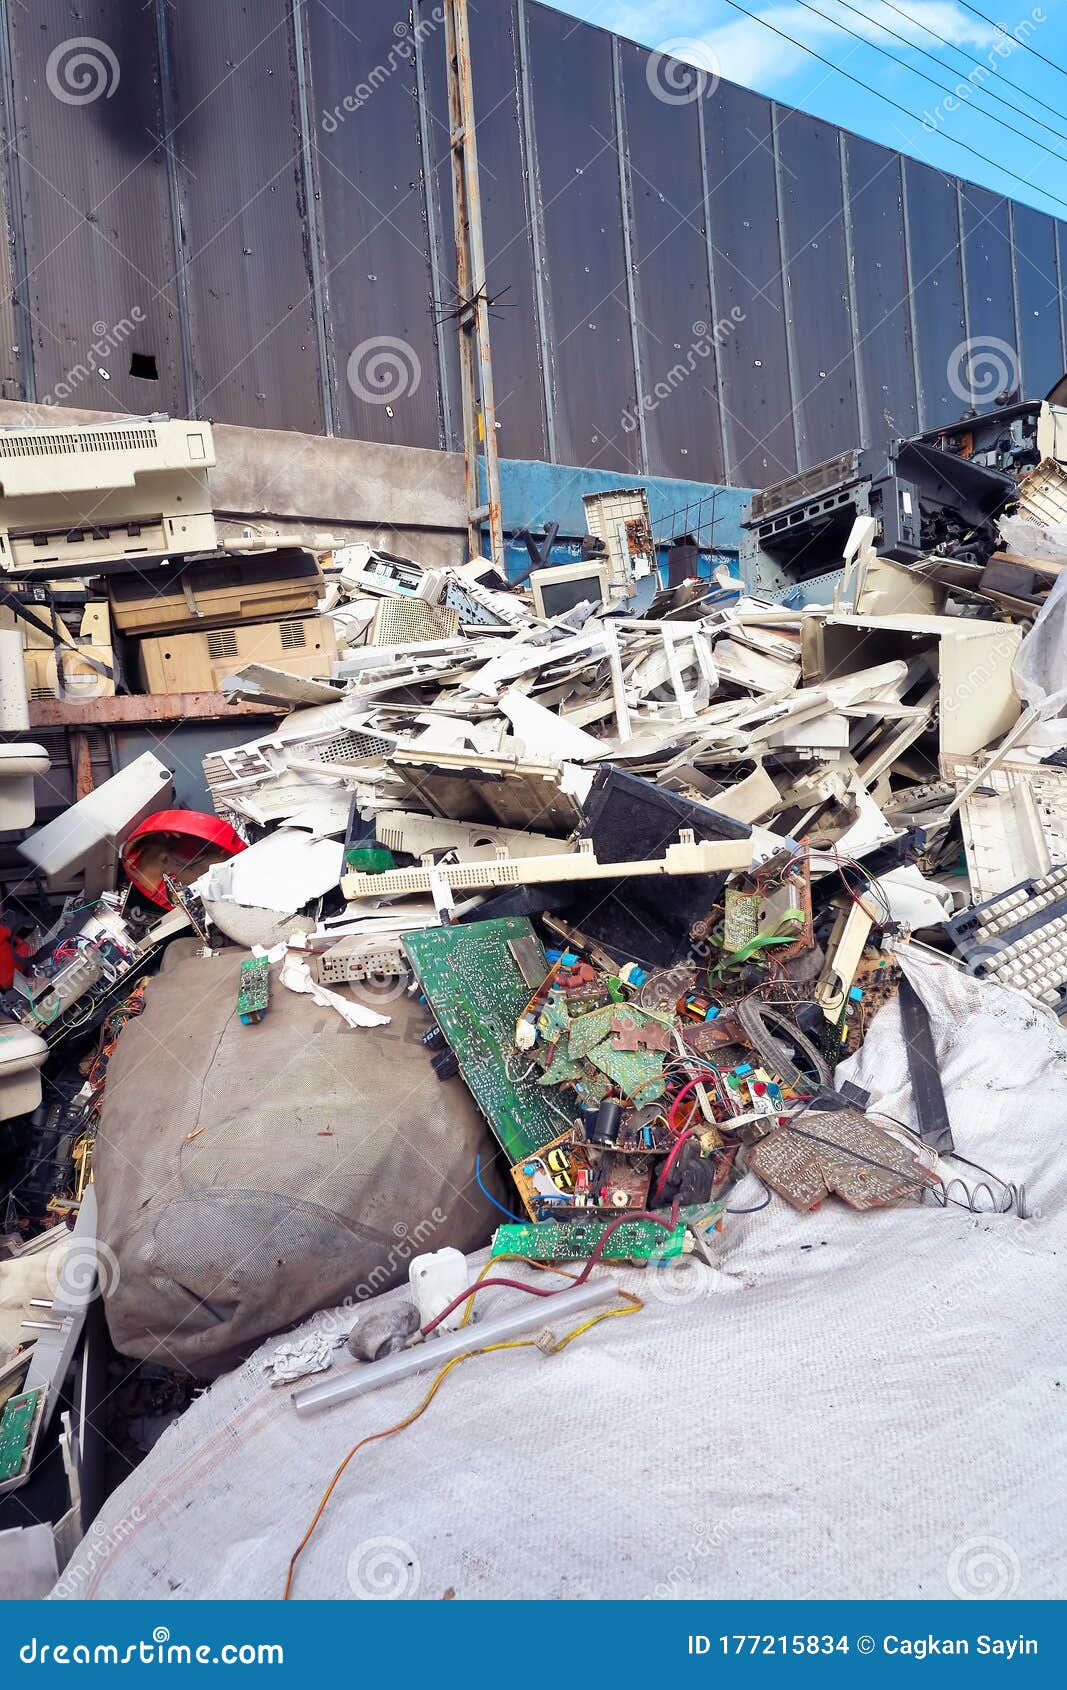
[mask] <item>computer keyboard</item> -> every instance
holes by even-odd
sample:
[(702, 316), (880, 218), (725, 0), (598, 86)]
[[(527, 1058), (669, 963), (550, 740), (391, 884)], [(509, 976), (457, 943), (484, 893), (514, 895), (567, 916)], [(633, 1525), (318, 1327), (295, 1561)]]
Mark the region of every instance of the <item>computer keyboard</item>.
[(1042, 876), (1027, 880), (954, 917), (946, 926), (954, 946), (969, 972), (1022, 990), (1059, 1014), (1067, 1007), (1067, 866), (1060, 866)]

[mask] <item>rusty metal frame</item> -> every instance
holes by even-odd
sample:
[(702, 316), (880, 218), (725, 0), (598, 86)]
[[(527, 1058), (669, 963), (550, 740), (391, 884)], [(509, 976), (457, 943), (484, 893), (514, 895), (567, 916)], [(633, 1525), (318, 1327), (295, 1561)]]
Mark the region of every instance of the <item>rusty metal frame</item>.
[[(499, 463), (489, 324), (489, 302), (486, 280), (472, 72), (466, 0), (444, 0), (457, 276), (457, 319), (460, 335), (460, 362), (469, 548), (472, 558), (482, 554), (482, 523), (488, 524), (491, 558), (501, 568), (504, 562)], [(478, 472), (479, 457), (485, 461), (486, 502), (481, 501)]]

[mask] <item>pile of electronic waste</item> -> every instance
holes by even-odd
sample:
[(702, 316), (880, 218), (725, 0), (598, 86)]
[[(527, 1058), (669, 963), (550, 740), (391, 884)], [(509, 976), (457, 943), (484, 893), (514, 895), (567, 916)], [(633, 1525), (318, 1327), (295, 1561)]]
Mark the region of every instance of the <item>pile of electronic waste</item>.
[[(33, 787), (47, 761), (10, 683), (13, 628), (0, 628), (5, 681), (0, 803), (26, 878), (9, 893), (0, 936), (0, 1176), (5, 1182), (0, 1272), (62, 1240), (47, 1285), (0, 1349), (0, 1491), (22, 1484), (87, 1313), (62, 1268), (79, 1240), (99, 1252), (91, 1218), (93, 1144), (111, 1051), (176, 934), (241, 957), (233, 1010), (252, 1041), (279, 988), (305, 992), (356, 1029), (381, 1023), (400, 994), (421, 997), (437, 1081), (470, 1088), (515, 1185), (492, 1252), (534, 1260), (669, 1262), (710, 1248), (743, 1175), (804, 1212), (835, 1196), (857, 1209), (933, 1201), (1001, 1211), (1020, 1207), (1017, 1186), (983, 1169), (961, 1173), (924, 1007), (905, 977), (908, 948), (1025, 994), (1046, 1017), (1067, 1006), (1067, 742), (1027, 654), (1059, 611), (1058, 578), (1067, 560), (1067, 442), (1053, 410), (1032, 436), (1026, 406), (988, 430), (989, 419), (895, 446), (883, 462), (855, 452), (757, 496), (736, 575), (696, 576), (696, 548), (679, 547), (661, 566), (641, 504), (615, 513), (572, 566), (551, 563), (551, 539), (528, 538), (534, 568), (518, 587), (487, 559), (436, 570), (362, 545), (323, 553), (296, 554), (219, 551), (199, 469), (212, 461), (209, 429), (179, 473), (196, 493), (185, 540), (170, 517), (144, 542), (162, 555), (196, 545), (200, 574), (151, 581), (106, 567), (109, 547), (133, 556), (144, 536), (98, 521), (77, 580), (69, 532), (9, 538), (7, 606), (24, 631), (42, 623), (31, 602), (40, 571), (59, 573), (44, 616), (49, 698), (115, 681), (114, 663), (61, 621), (103, 571), (112, 619), (167, 648), (139, 654), (141, 674), (164, 690), (203, 685), (274, 710), (264, 730), (235, 745), (232, 727), (203, 761), (204, 810), (175, 807), (164, 738), (34, 832)], [(835, 1073), (887, 1002), (896, 1001), (914, 1066), (912, 1121), (894, 1121)], [(191, 621), (211, 663), (204, 671), (165, 670)], [(29, 1332), (37, 1324), (51, 1347), (49, 1383), (35, 1384)], [(270, 638), (250, 647), (241, 630), (265, 603)], [(312, 611), (324, 627), (285, 635)]]

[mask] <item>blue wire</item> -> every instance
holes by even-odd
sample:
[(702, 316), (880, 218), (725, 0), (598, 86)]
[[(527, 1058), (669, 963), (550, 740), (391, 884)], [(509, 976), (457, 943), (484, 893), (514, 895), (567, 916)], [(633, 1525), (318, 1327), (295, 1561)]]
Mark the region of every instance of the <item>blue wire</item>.
[(515, 1215), (488, 1191), (481, 1178), (481, 1157), (479, 1153), (476, 1157), (475, 1176), (479, 1189), (494, 1206), (503, 1213), (509, 1222), (514, 1223), (516, 1219)]

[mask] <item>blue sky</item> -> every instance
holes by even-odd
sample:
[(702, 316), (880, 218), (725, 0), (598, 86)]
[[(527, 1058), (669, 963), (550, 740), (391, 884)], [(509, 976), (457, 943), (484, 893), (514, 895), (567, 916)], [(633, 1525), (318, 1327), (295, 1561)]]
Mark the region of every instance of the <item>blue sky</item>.
[[(739, 0), (763, 22), (750, 21), (723, 0), (558, 0), (560, 9), (682, 59), (1049, 212), (1067, 219), (1067, 71), (1052, 66), (1067, 66), (1067, 0), (1010, 0), (976, 0), (972, 10), (951, 0), (785, 0)], [(907, 116), (848, 80), (844, 70), (914, 114)], [(1018, 33), (1029, 47), (1010, 42), (976, 12)], [(788, 34), (833, 62), (833, 69), (783, 39)], [(965, 143), (996, 163), (985, 163), (955, 142)]]

